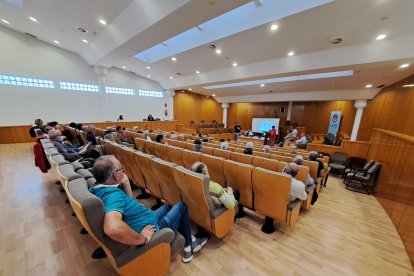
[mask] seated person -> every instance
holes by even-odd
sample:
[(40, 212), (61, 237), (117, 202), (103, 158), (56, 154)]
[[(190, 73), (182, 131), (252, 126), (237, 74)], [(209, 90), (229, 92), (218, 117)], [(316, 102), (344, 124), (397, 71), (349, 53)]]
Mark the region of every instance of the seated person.
[(227, 142), (224, 141), (219, 144), (219, 148), (222, 150), (228, 150), (228, 148), (229, 146)]
[(156, 142), (162, 144), (169, 145), (165, 142), (164, 135), (162, 134), (158, 134), (156, 137)]
[(49, 131), (49, 137), (52, 142), (67, 161), (72, 162), (82, 158), (88, 158), (95, 159), (99, 157), (100, 155), (99, 153), (91, 149), (90, 149), (86, 146), (79, 147), (77, 148), (71, 147), (62, 142), (66, 139), (65, 138), (61, 133), (60, 131), (53, 129)]
[(296, 179), (295, 178), (300, 168), (297, 164), (292, 162), (286, 165), (283, 171), (284, 173), (292, 176), (291, 182), (290, 193), (290, 202), (291, 202), (297, 199), (303, 200), (307, 200), (307, 195), (306, 191), (305, 186), (302, 182)]
[[(214, 181), (210, 181), (209, 188), (209, 194), (215, 205), (219, 207), (223, 205), (228, 209), (234, 209), (238, 203), (235, 197), (239, 198), (239, 191), (235, 191), (233, 195), (233, 189), (230, 187), (224, 188)], [(201, 162), (195, 162), (192, 166), (192, 171), (198, 173), (209, 176), (208, 170), (206, 165)]]
[(196, 139), (194, 142), (194, 151), (199, 152), (203, 151), (202, 150), (202, 141), (200, 139)]
[(306, 137), (306, 134), (304, 133), (302, 133), (301, 136), (302, 137), (295, 142), (299, 145), (305, 145), (309, 142), (308, 141)]
[(60, 124), (56, 121), (51, 121), (53, 122), (49, 122), (48, 125), (57, 130), (60, 128)]
[(253, 153), (253, 144), (254, 143), (250, 142), (246, 144), (246, 147), (244, 151), (244, 154), (252, 155)]
[(118, 121), (123, 121), (124, 120), (123, 115), (120, 115), (117, 120)]
[(134, 145), (130, 143), (129, 144), (128, 139), (124, 131), (124, 128), (120, 126), (117, 126), (116, 129), (115, 137), (115, 141), (119, 144), (127, 146), (131, 146)]
[(112, 141), (115, 141), (115, 134), (113, 132), (109, 131), (105, 131), (104, 138), (104, 139)]
[(290, 153), (295, 154), (297, 153), (297, 147), (294, 145), (293, 144), (290, 148)]
[(148, 121), (155, 121), (154, 117), (150, 114), (149, 114), (147, 118)]
[(96, 129), (95, 126), (91, 125), (87, 125), (86, 128), (86, 137), (87, 141), (92, 143), (92, 145), (97, 145), (95, 134)]
[(137, 126), (133, 126), (132, 130), (134, 131), (138, 131), (139, 129), (139, 127)]
[[(297, 155), (293, 158), (293, 162), (297, 164), (298, 165), (303, 165), (303, 163), (304, 159), (302, 155)], [(315, 186), (314, 180), (312, 178), (308, 172), (306, 183), (306, 185), (309, 189), (309, 187)]]
[(312, 151), (310, 152), (309, 153), (308, 160), (310, 161), (314, 161), (318, 162), (318, 166), (317, 177), (320, 177), (321, 175), (321, 171), (324, 170), (324, 166), (322, 161), (318, 160), (319, 156), (320, 157), (318, 153), (316, 151)]
[(271, 153), (271, 147), (269, 145), (265, 145), (263, 148), (263, 152), (266, 153)]
[(185, 204), (181, 202), (176, 203), (174, 206), (164, 205), (154, 212), (134, 200), (129, 180), (124, 172), (124, 168), (120, 162), (113, 156), (103, 156), (96, 161), (93, 167), (93, 172), (98, 184), (90, 188), (90, 192), (99, 198), (103, 201), (105, 213), (103, 229), (106, 235), (114, 240), (124, 244), (135, 245), (144, 245), (151, 241), (153, 234), (161, 229), (166, 228), (172, 229), (175, 233), (179, 232), (185, 239), (184, 255), (182, 261), (186, 263), (191, 261), (194, 253), (199, 252), (208, 240), (205, 238), (195, 238), (191, 233), (191, 224), (187, 208)]
[(253, 135), (253, 133), (248, 129), (246, 129), (246, 131), (244, 133), (245, 136), (252, 137)]
[(43, 122), (41, 119), (37, 119), (35, 120), (35, 124), (29, 131), (29, 133), (31, 137), (35, 138), (37, 135), (35, 130), (37, 129), (40, 130), (41, 133), (46, 133), (44, 129)]
[(172, 130), (171, 134), (170, 139), (174, 140), (177, 139), (177, 135), (174, 130), (173, 132)]

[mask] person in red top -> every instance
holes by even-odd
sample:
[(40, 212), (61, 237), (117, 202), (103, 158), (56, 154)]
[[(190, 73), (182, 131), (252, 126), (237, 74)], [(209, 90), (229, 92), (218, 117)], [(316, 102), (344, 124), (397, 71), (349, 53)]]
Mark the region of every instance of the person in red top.
[(270, 133), (270, 137), (269, 142), (270, 146), (274, 146), (276, 142), (277, 135), (277, 131), (275, 127), (276, 126), (272, 126), (272, 129), (268, 132)]

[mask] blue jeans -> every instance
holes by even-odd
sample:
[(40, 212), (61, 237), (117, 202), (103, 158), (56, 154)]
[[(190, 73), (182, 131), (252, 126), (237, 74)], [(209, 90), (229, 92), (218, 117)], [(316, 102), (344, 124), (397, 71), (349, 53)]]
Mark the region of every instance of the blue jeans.
[(160, 229), (167, 228), (173, 229), (174, 233), (180, 232), (179, 233), (184, 236), (185, 240), (185, 246), (191, 245), (192, 241), (190, 220), (187, 207), (183, 202), (179, 202), (171, 206), (165, 204), (156, 210), (155, 212), (158, 218), (158, 224)]

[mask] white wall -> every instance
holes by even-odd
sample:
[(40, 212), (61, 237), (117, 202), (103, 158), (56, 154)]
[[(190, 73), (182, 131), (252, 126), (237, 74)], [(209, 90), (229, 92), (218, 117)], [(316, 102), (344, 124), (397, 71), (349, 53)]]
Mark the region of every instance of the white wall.
[[(90, 92), (60, 90), (58, 82), (63, 80), (98, 84), (98, 77), (94, 74), (93, 67), (84, 62), (78, 55), (37, 40), (4, 27), (0, 27), (0, 74), (7, 74), (45, 78), (55, 81), (56, 89), (50, 89), (5, 85), (0, 84), (0, 126), (33, 124), (35, 118), (41, 118), (45, 121), (58, 121), (63, 123), (72, 122), (105, 121), (106, 119), (115, 121), (119, 115), (123, 113), (125, 121), (132, 121), (141, 120), (151, 113), (155, 117), (163, 119), (172, 119), (173, 102), (172, 97), (157, 98), (138, 96), (94, 93)], [(105, 81), (108, 86), (113, 86), (138, 89), (144, 89), (162, 91), (158, 83), (115, 68), (109, 68)], [(168, 117), (164, 116), (164, 104), (168, 104)]]

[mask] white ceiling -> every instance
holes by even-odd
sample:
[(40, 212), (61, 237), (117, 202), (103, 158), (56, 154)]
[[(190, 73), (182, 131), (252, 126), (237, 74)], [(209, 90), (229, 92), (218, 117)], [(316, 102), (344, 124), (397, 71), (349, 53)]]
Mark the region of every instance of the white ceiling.
[[(243, 5), (255, 5), (249, 0), (219, 0), (116, 0), (73, 0), (69, 1), (59, 0), (2, 0), (0, 4), (0, 18), (8, 20), (11, 25), (1, 24), (20, 32), (28, 32), (51, 44), (57, 39), (60, 43), (58, 47), (80, 54), (88, 64), (119, 68), (135, 72), (144, 77), (148, 75), (166, 89), (187, 89), (191, 87), (193, 92), (209, 95), (216, 94), (219, 101), (243, 101), (243, 97), (249, 95), (286, 93), (293, 92), (330, 92), (343, 90), (352, 91), (355, 95), (369, 83), (374, 87), (391, 84), (414, 73), (414, 15), (414, 0), (343, 0), (327, 1), (309, 0), (315, 7), (279, 19), (176, 54), (177, 62), (172, 62), (169, 57), (150, 64), (151, 70), (146, 69), (147, 64), (133, 57), (141, 52)], [(354, 70), (354, 76), (269, 84), (264, 87), (248, 86), (209, 90), (202, 88), (210, 85), (315, 73), (332, 72), (341, 70)], [(344, 42), (337, 45), (330, 44), (327, 39), (333, 36), (345, 36)], [(272, 0), (284, 5), (303, 4), (304, 0)], [(207, 46), (213, 42), (223, 52), (219, 56)], [(380, 41), (374, 40), (378, 34), (387, 34), (386, 38)], [(75, 27), (85, 27), (89, 32), (83, 35)], [(411, 63), (410, 67), (403, 69), (397, 67), (403, 63)], [(272, 32), (269, 26), (275, 22), (279, 28)], [(265, 9), (268, 0), (262, 0), (263, 6), (256, 9)], [(100, 25), (99, 19), (107, 20), (107, 26)], [(29, 16), (35, 17), (40, 22), (36, 23), (29, 20)], [(286, 55), (289, 51), (295, 51), (293, 58)], [(345, 93), (336, 93), (341, 100)], [(237, 62), (239, 67), (232, 67), (232, 62)], [(87, 39), (90, 43), (84, 44), (81, 39)], [(23, 3), (16, 6), (8, 2)]]

